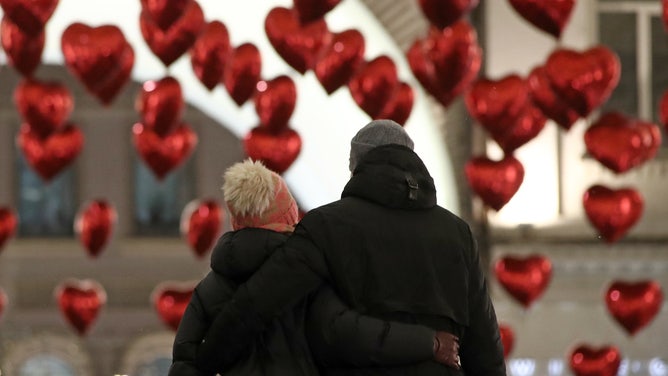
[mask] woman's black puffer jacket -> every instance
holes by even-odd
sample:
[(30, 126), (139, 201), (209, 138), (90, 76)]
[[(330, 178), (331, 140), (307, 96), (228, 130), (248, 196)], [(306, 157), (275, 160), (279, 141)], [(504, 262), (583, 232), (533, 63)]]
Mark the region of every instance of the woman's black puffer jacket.
[[(230, 367), (214, 371), (226, 375), (319, 375), (305, 333), (306, 321), (310, 331), (311, 346), (315, 346), (316, 354), (328, 353), (330, 358), (338, 353), (336, 362), (341, 365), (370, 366), (412, 363), (431, 359), (434, 331), (428, 327), (410, 324), (394, 323), (360, 314), (349, 309), (327, 285), (323, 285), (319, 290), (273, 320), (240, 358)], [(212, 251), (211, 262), (212, 270), (196, 287), (178, 328), (173, 347), (173, 360), (168, 376), (209, 376), (214, 374), (213, 370), (204, 371), (195, 361), (198, 349), (218, 311), (232, 296), (238, 284), (244, 283), (287, 238), (287, 234), (256, 228), (248, 228), (223, 234)], [(271, 296), (273, 291), (265, 291), (264, 294)]]

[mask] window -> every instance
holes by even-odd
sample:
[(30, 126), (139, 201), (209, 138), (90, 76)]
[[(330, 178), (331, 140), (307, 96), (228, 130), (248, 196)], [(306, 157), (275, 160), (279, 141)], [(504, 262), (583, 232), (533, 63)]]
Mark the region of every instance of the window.
[(135, 158), (135, 190), (134, 197), (135, 203), (136, 235), (151, 236), (180, 236), (180, 231), (179, 227), (181, 214), (184, 207), (195, 198), (193, 155), (190, 158), (160, 181), (141, 159)]
[(75, 373), (71, 366), (64, 360), (56, 356), (48, 354), (38, 354), (26, 360), (24, 364), (20, 368), (18, 372), (19, 376), (45, 375), (60, 376), (74, 376)]
[(67, 168), (48, 182), (44, 181), (27, 163), (21, 152), (17, 147), (17, 165), (19, 189), (18, 190), (19, 198), (18, 202), (19, 228), (19, 236), (70, 236), (74, 233), (73, 226), (75, 211), (75, 174), (71, 167)]
[(659, 120), (659, 103), (663, 95), (668, 89), (668, 72), (665, 68), (665, 63), (668, 56), (668, 33), (665, 28), (661, 16), (662, 10), (660, 1), (599, 0), (598, 6), (599, 14), (599, 42), (619, 54), (622, 70), (619, 84), (607, 103), (602, 106), (602, 111), (618, 110), (647, 121), (651, 121), (661, 126), (664, 138), (666, 139), (665, 129)]

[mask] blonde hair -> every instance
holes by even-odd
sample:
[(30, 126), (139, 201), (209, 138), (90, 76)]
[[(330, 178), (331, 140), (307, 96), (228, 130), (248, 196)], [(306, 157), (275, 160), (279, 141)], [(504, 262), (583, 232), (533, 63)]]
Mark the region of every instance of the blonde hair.
[(246, 216), (261, 215), (270, 207), (275, 196), (275, 188), (274, 173), (263, 165), (260, 161), (254, 161), (248, 159), (244, 161), (236, 163), (227, 169), (224, 174), (224, 183), (222, 187), (224, 199), (228, 205), (234, 208), (235, 215)]

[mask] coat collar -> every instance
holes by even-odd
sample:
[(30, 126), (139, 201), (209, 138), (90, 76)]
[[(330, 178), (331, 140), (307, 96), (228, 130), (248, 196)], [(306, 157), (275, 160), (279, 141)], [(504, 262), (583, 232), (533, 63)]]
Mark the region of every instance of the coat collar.
[(386, 207), (402, 209), (423, 209), (432, 207), (436, 205), (436, 192), (433, 180), (424, 164), (417, 154), (407, 147), (396, 145), (383, 145), (373, 149), (364, 155), (353, 172), (353, 175), (343, 190), (342, 197), (354, 196), (375, 202)]

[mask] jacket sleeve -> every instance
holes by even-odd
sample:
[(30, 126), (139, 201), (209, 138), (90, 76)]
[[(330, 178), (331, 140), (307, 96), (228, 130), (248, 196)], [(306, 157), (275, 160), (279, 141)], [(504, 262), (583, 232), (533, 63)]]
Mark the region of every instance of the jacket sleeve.
[[(202, 341), (206, 332), (208, 319), (205, 311), (204, 304), (215, 304), (215, 301), (207, 302), (207, 295), (216, 296), (219, 304), (226, 295), (221, 291), (213, 287), (216, 285), (215, 276), (214, 272), (210, 272), (195, 288), (193, 294), (178, 326), (173, 346), (173, 354), (172, 364), (169, 371), (169, 376), (203, 376), (212, 375), (212, 373), (205, 373), (198, 369), (195, 364), (195, 359), (198, 347)], [(213, 293), (217, 290), (217, 294)]]
[(469, 324), (465, 331), (464, 337), (461, 342), (460, 350), (462, 367), (467, 376), (506, 376), (505, 362), (498, 324), (494, 308), (488, 290), (486, 279), (480, 261), (477, 245), (469, 229), (468, 234), (470, 241), (471, 256), (468, 263), (469, 267), (469, 294), (468, 298)]
[(312, 352), (319, 366), (329, 367), (346, 366), (360, 367), (404, 365), (433, 359), (434, 330), (425, 326), (388, 321), (360, 314), (348, 307), (328, 285), (323, 285), (314, 296), (310, 306), (307, 321), (307, 335)]
[(222, 306), (221, 311), (217, 314), (197, 351), (196, 361), (199, 367), (209, 371), (227, 368), (237, 360), (247, 346), (251, 344), (256, 336), (262, 332), (267, 324), (287, 309), (291, 308), (319, 286), (327, 276), (327, 270), (322, 251), (316, 247), (305, 230), (299, 224), (283, 247), (277, 249), (263, 265), (246, 283), (239, 286), (231, 300)]

